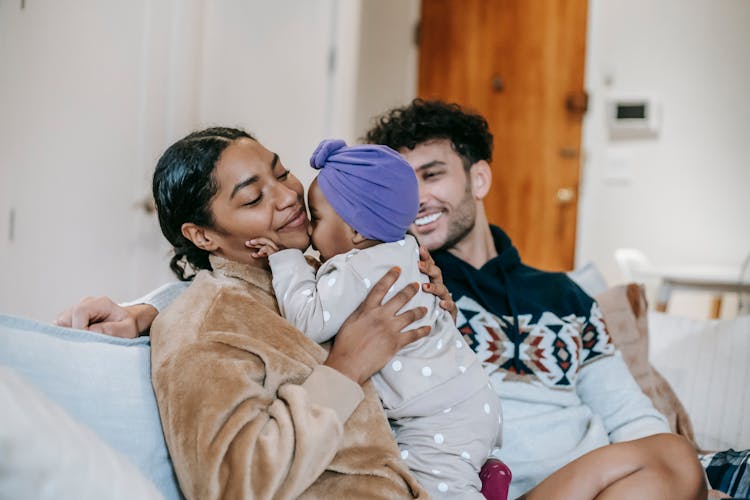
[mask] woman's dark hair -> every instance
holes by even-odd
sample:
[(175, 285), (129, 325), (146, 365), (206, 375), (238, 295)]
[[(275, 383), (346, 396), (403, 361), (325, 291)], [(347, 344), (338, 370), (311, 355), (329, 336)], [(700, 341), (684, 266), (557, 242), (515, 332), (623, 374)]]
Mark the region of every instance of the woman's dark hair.
[(220, 155), (231, 142), (242, 137), (254, 139), (251, 135), (239, 129), (216, 127), (192, 133), (176, 142), (165, 151), (158, 162), (154, 173), (152, 189), (161, 229), (166, 239), (173, 245), (174, 253), (169, 266), (181, 281), (191, 280), (199, 269), (211, 269), (208, 257), (209, 252), (198, 248), (182, 234), (182, 225), (187, 222), (208, 228), (215, 227), (210, 208), (210, 202), (217, 192), (218, 187), (212, 174)]
[(365, 142), (386, 145), (397, 151), (402, 148), (413, 149), (418, 145), (430, 140), (439, 139), (448, 139), (457, 153), (462, 159), (466, 169), (478, 161), (483, 160), (491, 162), (492, 156), (493, 138), (486, 121), (481, 115), (464, 110), (458, 104), (415, 99), (409, 105), (392, 109), (375, 120), (375, 125), (366, 133)]

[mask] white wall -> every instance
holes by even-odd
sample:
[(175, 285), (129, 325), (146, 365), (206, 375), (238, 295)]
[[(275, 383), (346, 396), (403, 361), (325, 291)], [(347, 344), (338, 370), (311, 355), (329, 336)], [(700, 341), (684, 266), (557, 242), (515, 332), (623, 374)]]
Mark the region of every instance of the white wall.
[[(654, 263), (684, 265), (739, 264), (750, 251), (750, 161), (750, 3), (746, 0), (675, 0), (614, 2), (606, 0), (590, 0), (586, 77), (586, 87), (590, 94), (590, 109), (584, 125), (583, 141), (586, 159), (582, 177), (577, 256), (578, 264), (591, 259), (613, 284), (621, 279), (612, 256), (617, 247), (636, 247), (644, 251)], [(603, 109), (608, 96), (635, 95), (653, 96), (661, 103), (663, 118), (659, 136), (651, 139), (610, 140)], [(686, 304), (677, 311), (705, 317), (708, 307), (705, 302)], [(612, 181), (612, 159), (620, 163), (627, 179)]]
[[(22, 10), (20, 2), (0, 2), (0, 222), (0, 311), (48, 319), (82, 295), (108, 293), (121, 299), (134, 289), (132, 254), (141, 233), (143, 213), (133, 205), (144, 194), (137, 188), (142, 171), (154, 164), (151, 137), (165, 117), (155, 98), (163, 89), (160, 78), (166, 71), (152, 75), (148, 86), (145, 79), (155, 58), (166, 54), (168, 30), (156, 24), (170, 15), (170, 4), (156, 6), (144, 1), (105, 4), (92, 0), (63, 3), (50, 0), (29, 1)], [(153, 260), (163, 259), (164, 253), (153, 251)], [(14, 227), (11, 231), (10, 212), (15, 214)], [(161, 57), (162, 64), (171, 62), (169, 57)]]
[[(412, 33), (419, 14), (419, 0), (281, 0), (273, 2), (238, 0), (101, 3), (93, 0), (35, 0), (21, 12), (19, 2), (0, 2), (0, 272), (0, 311), (48, 319), (82, 295), (106, 293), (124, 300), (168, 278), (167, 251), (154, 219), (133, 205), (147, 196), (154, 162), (167, 144), (194, 128), (215, 124), (241, 125), (255, 133), (308, 183), (312, 176), (306, 167), (309, 152), (321, 137), (339, 136), (354, 142), (368, 127), (371, 117), (416, 95), (417, 55)], [(579, 213), (578, 262), (595, 261), (612, 284), (621, 279), (611, 255), (616, 247), (631, 246), (643, 249), (654, 262), (677, 264), (737, 264), (750, 249), (750, 225), (744, 220), (750, 212), (750, 98), (750, 3), (746, 0), (675, 0), (618, 2), (590, 0), (586, 85), (592, 98), (582, 137), (585, 151)], [(604, 116), (604, 102), (611, 95), (655, 96), (663, 109), (663, 124), (658, 138), (625, 141), (609, 139)], [(627, 180), (609, 180), (611, 157), (624, 160)], [(330, 50), (336, 50), (333, 72), (329, 71)], [(16, 218), (11, 241), (11, 210)]]
[(280, 153), (288, 165), (300, 170), (323, 131), (331, 103), (325, 99), (330, 75), (326, 62), (334, 28), (332, 10), (336, 0), (256, 2), (241, 0), (189, 0), (116, 2), (39, 0), (32, 2), (0, 2), (0, 222), (0, 312), (49, 319), (84, 295), (108, 294), (117, 300), (132, 298), (169, 279), (168, 249), (154, 217), (136, 206), (150, 196), (150, 178), (158, 156), (170, 143), (192, 130), (211, 124), (243, 125)]
[(357, 60), (356, 95), (353, 108), (354, 116), (352, 126), (356, 134), (356, 139), (361, 139), (372, 124), (373, 118), (394, 107), (406, 104), (417, 96), (418, 56), (418, 47), (415, 41), (415, 31), (419, 20), (420, 10), (420, 0), (365, 0), (362, 4), (359, 56)]
[(342, 137), (353, 143), (365, 130), (369, 116), (411, 99), (415, 93), (416, 51), (410, 40), (420, 1), (380, 0), (180, 0), (115, 2), (36, 0), (25, 3), (0, 1), (0, 291), (0, 312), (48, 320), (83, 296), (105, 294), (119, 300), (132, 298), (171, 278), (168, 268), (168, 246), (160, 233), (156, 219), (137, 206), (150, 196), (150, 180), (157, 158), (170, 143), (194, 129), (212, 125), (241, 126), (254, 133), (308, 184), (314, 171), (307, 167), (310, 152), (324, 137)]
[(200, 126), (221, 125), (240, 126), (252, 133), (265, 145), (278, 153), (285, 165), (306, 181), (312, 176), (312, 169), (307, 167), (310, 154), (325, 131), (330, 104), (327, 100), (329, 81), (328, 61), (334, 27), (333, 8), (339, 3), (331, 0), (304, 1), (294, 0), (277, 0), (271, 3), (262, 1), (220, 0), (205, 3), (198, 99)]

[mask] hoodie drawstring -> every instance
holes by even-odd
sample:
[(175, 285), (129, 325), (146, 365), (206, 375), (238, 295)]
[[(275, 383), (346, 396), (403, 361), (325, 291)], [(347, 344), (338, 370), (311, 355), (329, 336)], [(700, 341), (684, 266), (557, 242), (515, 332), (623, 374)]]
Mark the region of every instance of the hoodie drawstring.
[(513, 295), (511, 292), (511, 287), (507, 286), (509, 278), (505, 269), (501, 267), (501, 273), (506, 294), (506, 298), (507, 304), (511, 313), (512, 319), (513, 341), (514, 345), (513, 366), (516, 373), (521, 373), (522, 369), (522, 363), (520, 359), (520, 353), (521, 337), (519, 323), (519, 319), (516, 306)]

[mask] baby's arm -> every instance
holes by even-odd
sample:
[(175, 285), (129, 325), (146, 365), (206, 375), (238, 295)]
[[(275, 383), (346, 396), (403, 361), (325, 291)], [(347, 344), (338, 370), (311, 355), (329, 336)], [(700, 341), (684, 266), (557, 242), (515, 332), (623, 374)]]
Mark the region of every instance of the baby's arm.
[(348, 316), (356, 309), (366, 296), (368, 291), (361, 279), (357, 278), (341, 259), (335, 258), (323, 265), (317, 275), (307, 262), (301, 251), (294, 249), (289, 249), (270, 254), (269, 261), (273, 276), (273, 285), (280, 311), (285, 318), (312, 340), (319, 343), (325, 342), (334, 336)]

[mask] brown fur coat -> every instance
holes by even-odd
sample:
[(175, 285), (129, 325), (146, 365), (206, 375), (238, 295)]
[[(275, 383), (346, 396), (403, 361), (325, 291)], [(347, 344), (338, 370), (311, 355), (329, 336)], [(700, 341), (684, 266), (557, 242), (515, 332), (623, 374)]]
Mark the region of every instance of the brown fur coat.
[(152, 329), (152, 376), (167, 443), (184, 494), (191, 499), (238, 498), (423, 498), (427, 497), (402, 462), (377, 395), (369, 382), (361, 387), (334, 370), (320, 365), (327, 357), (326, 350), (304, 336), (279, 315), (268, 271), (212, 257), (213, 272), (201, 271), (187, 291), (154, 322)]

